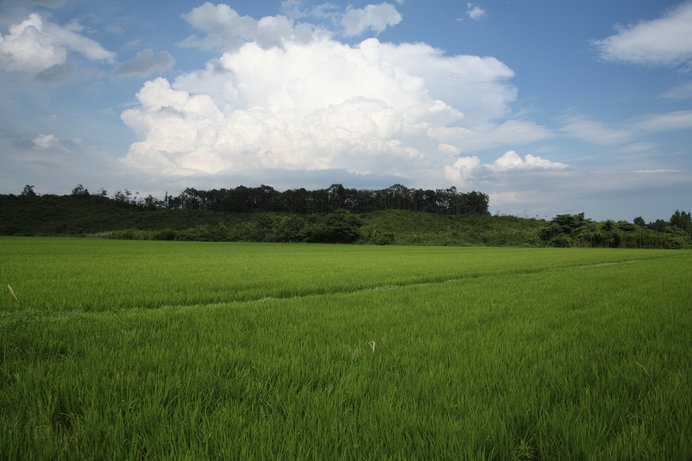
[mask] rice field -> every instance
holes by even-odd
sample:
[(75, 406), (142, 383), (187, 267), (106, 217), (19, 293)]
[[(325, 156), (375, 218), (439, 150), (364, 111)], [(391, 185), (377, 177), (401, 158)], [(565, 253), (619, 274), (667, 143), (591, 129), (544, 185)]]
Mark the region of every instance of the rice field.
[(692, 251), (660, 250), (487, 248), (173, 242), (0, 237), (0, 451), (3, 459), (407, 459), (580, 459), (692, 459), (692, 384), (690, 377), (692, 341)]

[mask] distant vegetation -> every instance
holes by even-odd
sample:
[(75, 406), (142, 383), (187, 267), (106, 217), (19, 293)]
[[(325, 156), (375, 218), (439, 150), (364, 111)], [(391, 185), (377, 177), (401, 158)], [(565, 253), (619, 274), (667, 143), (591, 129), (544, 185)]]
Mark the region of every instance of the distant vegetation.
[(542, 228), (539, 233), (540, 241), (547, 246), (564, 247), (594, 247), (617, 248), (689, 248), (692, 244), (692, 222), (689, 212), (676, 211), (667, 222), (660, 219), (647, 225), (641, 217), (634, 218), (634, 223), (608, 220), (601, 222), (595, 222), (584, 218), (584, 213), (572, 215), (559, 215), (552, 219), (548, 225)]
[[(242, 186), (229, 189), (214, 189), (207, 191), (188, 188), (177, 196), (165, 195), (164, 199), (158, 199), (150, 195), (143, 197), (126, 189), (117, 191), (113, 196), (113, 200), (122, 203), (134, 204), (149, 210), (159, 209), (178, 210), (200, 210), (229, 213), (280, 212), (291, 213), (327, 213), (341, 210), (358, 213), (395, 209), (447, 214), (469, 214), (488, 215), (489, 195), (478, 192), (459, 193), (456, 188), (431, 190), (413, 189), (397, 184), (381, 190), (349, 189), (339, 184), (335, 184), (326, 189), (308, 190), (303, 188), (286, 190), (282, 193), (267, 185), (253, 188)], [(80, 184), (74, 188), (71, 195), (85, 197), (91, 196), (90, 192)], [(27, 196), (36, 196), (32, 186), (26, 185), (22, 195)], [(107, 195), (106, 191), (100, 190), (97, 195), (103, 197)]]
[(166, 195), (162, 200), (121, 189), (110, 197), (104, 189), (92, 194), (80, 184), (68, 195), (38, 195), (28, 184), (20, 195), (0, 195), (0, 235), (96, 235), (110, 238), (156, 240), (293, 242), (442, 245), (661, 248), (692, 248), (692, 222), (689, 212), (676, 211), (667, 222), (660, 219), (648, 224), (639, 216), (631, 223), (623, 221), (596, 222), (585, 218), (583, 213), (572, 215), (558, 215), (550, 221), (504, 216), (490, 216), (488, 209), (489, 196), (480, 192), (459, 193), (455, 188), (432, 190), (410, 189), (398, 184), (381, 190), (347, 189), (340, 185), (313, 191), (296, 189), (279, 192), (268, 186), (219, 189), (205, 191), (189, 188), (177, 196)]

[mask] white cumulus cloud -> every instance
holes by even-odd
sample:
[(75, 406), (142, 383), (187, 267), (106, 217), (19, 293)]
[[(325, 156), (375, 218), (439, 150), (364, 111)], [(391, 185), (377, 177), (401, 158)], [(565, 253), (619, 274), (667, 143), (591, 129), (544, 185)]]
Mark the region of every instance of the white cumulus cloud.
[(598, 49), (600, 56), (606, 60), (627, 62), (650, 65), (677, 65), (686, 63), (692, 60), (692, 2), (688, 1), (669, 11), (659, 18), (643, 22), (623, 28), (616, 34), (594, 42)]
[(568, 169), (569, 165), (559, 162), (555, 162), (536, 156), (529, 154), (525, 155), (523, 159), (514, 151), (510, 150), (498, 158), (492, 164), (482, 164), (480, 160), (477, 156), (469, 156), (459, 157), (453, 164), (445, 166), (443, 170), (445, 178), (457, 185), (462, 185), (471, 180), (491, 177), (499, 173), (505, 173), (515, 171), (520, 171), (524, 172), (546, 170), (561, 170)]
[(475, 156), (465, 156), (457, 159), (452, 165), (448, 165), (444, 167), (444, 174), (446, 178), (454, 184), (463, 184), (466, 180), (475, 176), (477, 172), (481, 169), (482, 165), (479, 157)]
[(235, 50), (247, 43), (254, 42), (265, 48), (281, 46), (285, 41), (304, 42), (309, 41), (320, 35), (329, 35), (326, 31), (307, 23), (295, 23), (293, 19), (282, 15), (264, 17), (257, 20), (249, 16), (241, 16), (226, 4), (214, 5), (207, 2), (182, 15), (187, 22), (205, 34), (201, 37), (194, 35), (188, 36), (179, 45), (186, 47), (196, 47), (204, 49), (214, 49)]
[[(511, 121), (495, 124), (492, 120), (506, 113), (517, 92), (506, 80), (513, 75), (512, 70), (496, 59), (471, 56), (446, 56), (440, 51), (423, 44), (388, 44), (372, 38), (353, 46), (322, 35), (307, 41), (288, 39), (279, 47), (265, 47), (254, 40), (229, 50), (200, 70), (181, 75), (171, 82), (161, 78), (147, 82), (137, 95), (140, 104), (122, 113), (123, 122), (138, 134), (139, 141), (132, 144), (124, 161), (130, 168), (171, 175), (213, 174), (264, 169), (291, 170), (342, 170), (354, 173), (409, 176), (422, 169), (438, 171), (465, 147), (463, 136), (447, 136), (446, 130), (462, 130), (467, 139), (496, 135), (503, 141), (530, 141), (546, 136), (546, 130), (528, 122)], [(486, 132), (484, 126), (495, 128)]]
[(53, 67), (62, 65), (67, 61), (68, 52), (76, 52), (91, 60), (112, 61), (115, 55), (105, 49), (97, 42), (75, 32), (71, 26), (62, 27), (44, 19), (38, 14), (32, 13), (23, 21), (10, 27), (9, 33), (4, 36), (0, 35), (0, 66), (6, 70), (24, 72), (36, 74)]
[(450, 105), (457, 108), (465, 114), (465, 122), (470, 125), (476, 125), (509, 115), (511, 103), (515, 101), (517, 94), (516, 87), (506, 82), (514, 76), (513, 70), (496, 58), (467, 55), (458, 55), (448, 56), (441, 50), (422, 43), (409, 43), (397, 44), (382, 43), (365, 51), (394, 69), (421, 78), (430, 94), (434, 98), (443, 100)]
[(569, 165), (558, 162), (552, 162), (546, 159), (528, 154), (523, 159), (514, 151), (508, 151), (495, 161), (489, 168), (495, 171), (526, 170), (531, 170), (564, 169), (569, 167)]
[(387, 27), (396, 25), (402, 21), (402, 16), (396, 8), (396, 7), (388, 3), (382, 3), (377, 5), (371, 4), (359, 9), (355, 8), (348, 8), (341, 21), (345, 30), (345, 34), (351, 36), (357, 36), (362, 34), (367, 31), (372, 31), (379, 34), (384, 31)]

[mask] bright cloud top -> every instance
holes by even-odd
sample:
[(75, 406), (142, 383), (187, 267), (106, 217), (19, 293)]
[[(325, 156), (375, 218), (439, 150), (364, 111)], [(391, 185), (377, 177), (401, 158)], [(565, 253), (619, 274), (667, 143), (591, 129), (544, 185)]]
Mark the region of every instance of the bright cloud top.
[(75, 52), (91, 60), (97, 60), (111, 62), (115, 55), (101, 47), (99, 43), (80, 34), (68, 27), (62, 27), (44, 19), (38, 14), (32, 13), (23, 21), (10, 27), (8, 34), (4, 36), (0, 35), (0, 66), (6, 70), (33, 73), (38, 73), (52, 67), (64, 64), (67, 59), (68, 51)]
[(601, 57), (607, 60), (630, 62), (638, 64), (659, 65), (676, 65), (688, 62), (692, 59), (692, 2), (686, 2), (658, 19), (641, 22), (635, 25), (620, 30), (617, 34), (595, 42), (600, 52)]
[[(342, 169), (350, 172), (406, 175), (417, 169), (439, 170), (474, 139), (493, 132), (501, 134), (502, 142), (523, 142), (546, 136), (545, 131), (529, 122), (509, 121), (497, 125), (494, 120), (507, 114), (517, 91), (507, 81), (514, 73), (497, 59), (472, 56), (445, 56), (441, 51), (424, 44), (390, 44), (371, 38), (356, 45), (346, 44), (318, 31), (310, 37), (298, 34), (291, 20), (280, 35), (281, 45), (271, 46), (257, 38), (259, 24), (274, 22), (277, 17), (256, 19), (239, 16), (227, 6), (206, 4), (185, 15), (187, 20), (210, 33), (207, 38), (186, 40), (205, 46), (224, 44), (226, 51), (203, 69), (181, 75), (172, 82), (161, 78), (146, 82), (137, 95), (139, 105), (122, 113), (122, 120), (141, 137), (132, 145), (123, 161), (132, 168), (167, 175), (211, 174), (266, 168), (297, 170)], [(233, 36), (249, 41), (228, 46)], [(475, 146), (483, 146), (483, 141), (476, 139)]]

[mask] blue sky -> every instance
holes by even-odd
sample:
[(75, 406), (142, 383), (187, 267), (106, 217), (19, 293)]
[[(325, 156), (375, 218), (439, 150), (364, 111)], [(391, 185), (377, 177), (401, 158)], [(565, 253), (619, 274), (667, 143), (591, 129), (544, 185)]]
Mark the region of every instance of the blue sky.
[(398, 183), (413, 187), (477, 190), (490, 194), (493, 213), (544, 217), (581, 212), (594, 219), (668, 218), (677, 209), (692, 210), (692, 2), (630, 0), (562, 2), (551, 0), (336, 2), (289, 0), (283, 2), (233, 1), (227, 3), (81, 0), (2, 0), (0, 12), (0, 193), (18, 193), (28, 183), (38, 192), (64, 194), (80, 183), (92, 191), (127, 189), (144, 194), (178, 193), (186, 187), (205, 188), (268, 184), (280, 189), (296, 187), (322, 188), (338, 182), (347, 187), (378, 188)]

